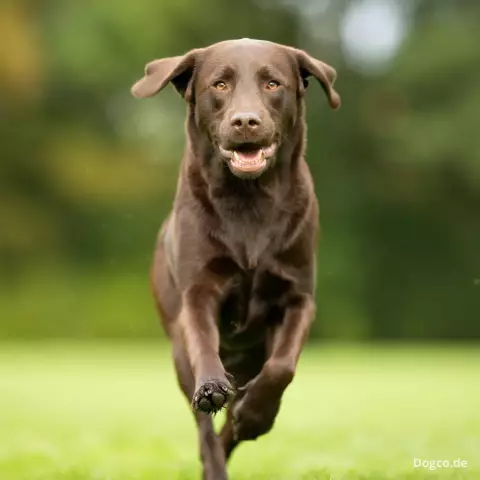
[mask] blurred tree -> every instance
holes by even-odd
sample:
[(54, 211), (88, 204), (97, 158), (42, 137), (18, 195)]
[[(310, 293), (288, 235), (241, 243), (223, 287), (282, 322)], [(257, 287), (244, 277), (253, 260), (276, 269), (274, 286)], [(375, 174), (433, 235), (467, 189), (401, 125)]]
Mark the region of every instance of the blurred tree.
[(476, 131), (476, 106), (480, 96), (480, 62), (474, 18), (480, 9), (475, 1), (409, 0), (408, 34), (398, 53), (383, 70), (375, 72), (352, 68), (342, 51), (341, 26), (345, 13), (353, 3), (367, 5), (367, 1), (316, 2), (307, 0), (293, 2), (193, 0), (125, 2), (4, 0), (0, 6), (0, 29), (4, 38), (0, 50), (0, 214), (2, 229), (0, 235), (0, 307), (3, 311), (0, 336), (146, 336), (158, 331), (148, 297), (147, 272), (155, 234), (172, 201), (183, 141), (183, 102), (170, 88), (151, 101), (137, 102), (129, 96), (130, 85), (142, 75), (144, 64), (154, 58), (173, 55), (227, 38), (257, 37), (305, 48), (336, 67), (343, 106), (338, 113), (329, 112), (321, 89), (312, 84), (308, 101), (309, 146), (308, 154), (322, 208), (323, 237), (319, 259), (319, 317), (313, 335), (346, 338), (430, 337), (465, 338), (480, 337), (480, 257), (476, 249), (480, 242), (480, 160)]

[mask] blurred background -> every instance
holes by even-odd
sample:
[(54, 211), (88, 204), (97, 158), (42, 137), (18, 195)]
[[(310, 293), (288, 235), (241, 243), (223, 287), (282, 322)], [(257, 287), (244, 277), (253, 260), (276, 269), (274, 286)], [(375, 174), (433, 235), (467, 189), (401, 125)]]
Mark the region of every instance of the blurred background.
[(338, 113), (329, 110), (321, 88), (313, 81), (307, 97), (309, 130), (308, 157), (321, 207), (322, 238), (318, 259), (318, 316), (312, 338), (356, 340), (385, 339), (480, 339), (480, 141), (478, 129), (480, 97), (480, 50), (478, 46), (478, 0), (415, 0), (243, 0), (237, 3), (220, 0), (53, 1), (2, 0), (0, 7), (0, 339), (54, 338), (162, 338), (148, 284), (148, 272), (157, 230), (171, 206), (184, 139), (184, 102), (170, 87), (151, 100), (133, 100), (129, 87), (142, 76), (144, 64), (155, 58), (174, 55), (224, 39), (249, 37), (265, 39), (303, 48), (338, 69), (337, 88), (344, 102)]

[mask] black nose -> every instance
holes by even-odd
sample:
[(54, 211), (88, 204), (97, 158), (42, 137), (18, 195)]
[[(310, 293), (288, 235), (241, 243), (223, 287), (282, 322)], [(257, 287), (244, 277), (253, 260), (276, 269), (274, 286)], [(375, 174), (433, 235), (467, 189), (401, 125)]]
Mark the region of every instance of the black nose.
[(261, 124), (261, 120), (258, 114), (248, 112), (242, 113), (237, 113), (232, 116), (231, 120), (231, 124), (236, 130), (241, 132), (246, 133), (254, 132)]

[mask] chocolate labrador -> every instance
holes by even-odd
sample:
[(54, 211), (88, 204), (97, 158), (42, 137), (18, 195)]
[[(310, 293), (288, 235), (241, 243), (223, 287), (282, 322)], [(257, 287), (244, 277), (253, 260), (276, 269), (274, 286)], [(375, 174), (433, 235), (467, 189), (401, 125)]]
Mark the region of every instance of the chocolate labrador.
[[(226, 461), (240, 441), (254, 439), (270, 430), (278, 413), (283, 392), (293, 379), (298, 359), (315, 315), (315, 254), (319, 212), (311, 175), (304, 158), (305, 144), (304, 95), (310, 75), (318, 80), (332, 108), (339, 108), (341, 98), (333, 88), (336, 73), (333, 68), (300, 50), (265, 41), (243, 39), (223, 42), (188, 52), (184, 55), (156, 60), (146, 65), (145, 74), (132, 88), (133, 96), (141, 98), (153, 96), (170, 82), (188, 103), (186, 126), (187, 139), (173, 208), (160, 230), (151, 275), (152, 289), (164, 327), (173, 344), (173, 358), (180, 386), (192, 406), (198, 428), (204, 480), (227, 479)], [(215, 434), (211, 414), (227, 407), (226, 422), (219, 434)]]

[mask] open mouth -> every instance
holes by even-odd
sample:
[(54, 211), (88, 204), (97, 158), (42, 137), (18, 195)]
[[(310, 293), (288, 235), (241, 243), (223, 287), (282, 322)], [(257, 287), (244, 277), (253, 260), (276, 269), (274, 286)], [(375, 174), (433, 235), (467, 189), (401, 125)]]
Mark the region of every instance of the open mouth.
[(230, 166), (234, 169), (246, 173), (252, 173), (262, 171), (266, 168), (268, 159), (272, 157), (276, 151), (276, 144), (274, 143), (268, 146), (260, 148), (254, 145), (244, 144), (235, 149), (228, 150), (219, 145), (220, 154), (230, 160)]

